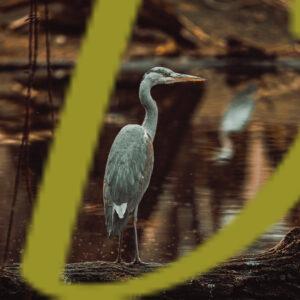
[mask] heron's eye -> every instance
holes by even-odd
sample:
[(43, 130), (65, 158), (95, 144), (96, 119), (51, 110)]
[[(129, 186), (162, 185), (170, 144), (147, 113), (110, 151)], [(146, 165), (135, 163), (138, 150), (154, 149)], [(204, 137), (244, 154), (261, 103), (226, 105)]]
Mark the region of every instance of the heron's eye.
[(164, 76), (167, 77), (171, 77), (172, 75), (172, 73), (171, 72), (167, 70), (164, 70), (160, 73)]

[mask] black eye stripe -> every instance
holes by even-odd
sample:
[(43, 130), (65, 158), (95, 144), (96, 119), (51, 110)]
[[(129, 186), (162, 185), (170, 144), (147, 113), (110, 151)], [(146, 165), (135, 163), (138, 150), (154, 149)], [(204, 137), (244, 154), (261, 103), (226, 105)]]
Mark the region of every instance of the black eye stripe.
[(160, 74), (164, 76), (170, 76), (171, 74), (171, 72), (167, 70), (163, 69), (157, 69), (159, 70), (154, 70), (154, 72)]
[(145, 76), (151, 73), (155, 73), (161, 75), (165, 77), (172, 76), (172, 71), (166, 68), (160, 67), (155, 67), (151, 69), (146, 72), (144, 76)]

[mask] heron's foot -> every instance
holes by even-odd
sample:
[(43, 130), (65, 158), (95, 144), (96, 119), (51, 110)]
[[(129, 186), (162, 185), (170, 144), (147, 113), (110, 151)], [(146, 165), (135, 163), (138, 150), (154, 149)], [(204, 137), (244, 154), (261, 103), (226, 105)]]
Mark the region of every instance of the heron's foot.
[(117, 258), (113, 263), (114, 264), (121, 265), (125, 265), (126, 263), (120, 256), (118, 257)]
[(163, 265), (163, 264), (152, 262), (145, 262), (143, 261), (139, 258), (135, 258), (133, 261), (127, 264), (129, 266), (143, 266), (151, 268), (160, 267), (164, 266)]

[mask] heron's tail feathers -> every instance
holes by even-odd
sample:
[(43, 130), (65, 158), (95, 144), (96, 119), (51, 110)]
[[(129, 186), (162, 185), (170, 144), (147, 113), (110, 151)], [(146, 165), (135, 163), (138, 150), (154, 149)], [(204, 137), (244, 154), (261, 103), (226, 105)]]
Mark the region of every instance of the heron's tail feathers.
[(123, 219), (127, 208), (127, 203), (123, 203), (120, 205), (113, 204), (113, 209), (117, 214), (120, 219)]
[(120, 205), (118, 209), (115, 209), (115, 206), (111, 206), (106, 209), (106, 225), (109, 238), (115, 236), (119, 236), (122, 231), (127, 224), (128, 223), (129, 215), (127, 211), (125, 206), (121, 206)]

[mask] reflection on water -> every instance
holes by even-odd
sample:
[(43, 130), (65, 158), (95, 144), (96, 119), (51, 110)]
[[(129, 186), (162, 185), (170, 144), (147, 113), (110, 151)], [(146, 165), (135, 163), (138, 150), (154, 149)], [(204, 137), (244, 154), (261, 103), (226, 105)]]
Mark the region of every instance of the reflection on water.
[[(142, 258), (147, 261), (170, 261), (190, 251), (232, 220), (271, 175), (287, 151), (297, 133), (300, 122), (300, 101), (286, 90), (282, 81), (279, 87), (283, 92), (268, 96), (266, 101), (259, 99), (251, 123), (245, 131), (232, 136), (236, 150), (235, 155), (231, 162), (225, 165), (215, 164), (212, 159), (219, 148), (218, 131), (221, 116), (237, 88), (227, 86), (226, 77), (215, 72), (206, 70), (203, 75), (209, 80), (206, 88), (183, 85), (176, 87), (157, 88), (152, 92), (159, 105), (160, 113), (158, 132), (154, 147), (156, 159), (154, 173), (148, 190), (139, 209), (139, 229), (141, 253)], [(114, 97), (103, 133), (101, 148), (95, 153), (95, 162), (83, 198), (82, 205), (73, 239), (69, 261), (98, 260), (112, 260), (116, 257), (117, 239), (107, 239), (104, 221), (102, 199), (102, 183), (105, 163), (112, 141), (121, 127), (128, 123), (142, 122), (143, 110), (137, 99), (137, 86), (135, 85), (125, 92), (124, 87), (119, 87)], [(0, 229), (2, 233), (0, 237), (0, 252), (3, 252), (6, 231), (11, 202), (13, 181), (17, 158), (17, 146), (5, 143), (3, 138), (0, 148)], [(14, 261), (19, 260), (25, 232), (25, 226), (30, 214), (30, 207), (26, 199), (25, 186), (21, 183), (12, 239), (10, 243), (10, 258)], [(271, 247), (281, 239), (290, 228), (300, 225), (299, 213), (300, 207), (296, 207), (290, 214), (276, 224), (251, 247), (251, 251), (256, 251)], [(40, 180), (44, 159), (47, 154), (47, 142), (34, 142), (31, 147), (31, 156), (30, 167), (36, 187)], [(124, 235), (123, 256), (128, 260), (133, 254), (133, 227), (130, 223)], [(261, 80), (261, 84), (267, 86), (271, 81), (273, 92), (274, 82), (279, 82), (280, 75), (266, 75)], [(131, 98), (125, 103), (123, 97)]]

